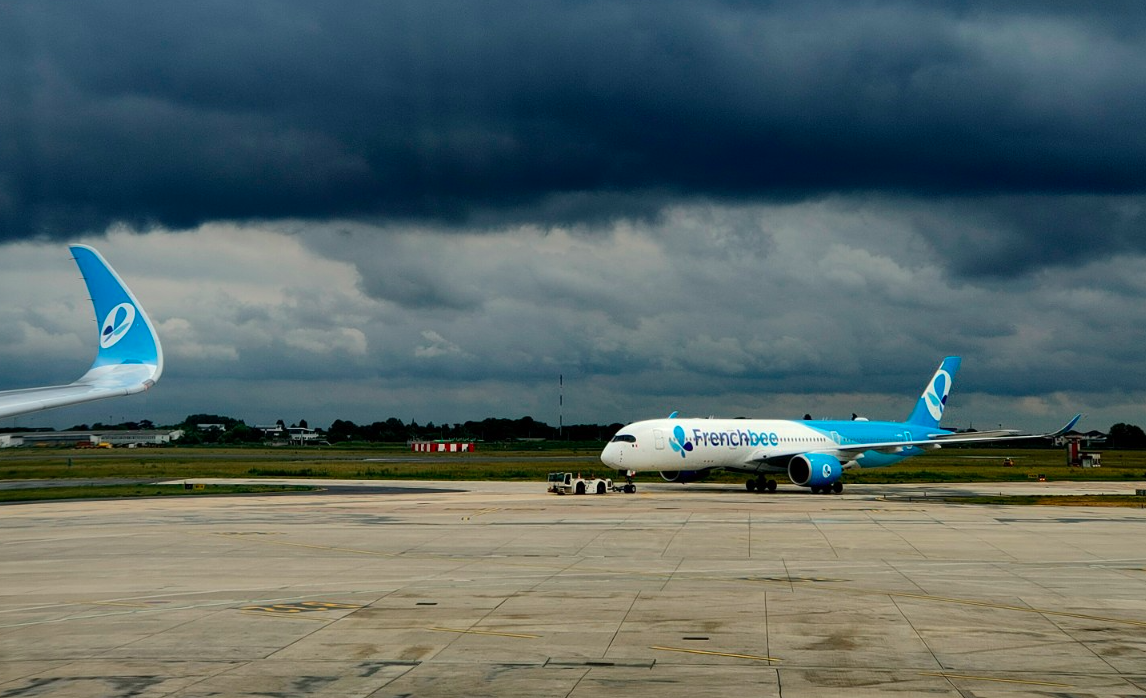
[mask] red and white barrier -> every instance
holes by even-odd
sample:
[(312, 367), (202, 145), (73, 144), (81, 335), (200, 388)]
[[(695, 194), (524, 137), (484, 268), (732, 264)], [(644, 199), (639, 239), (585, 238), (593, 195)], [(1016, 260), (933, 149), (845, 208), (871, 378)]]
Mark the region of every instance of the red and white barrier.
[(472, 442), (412, 442), (411, 447), (413, 452), (429, 452), (450, 453), (473, 452), (476, 450), (476, 444)]

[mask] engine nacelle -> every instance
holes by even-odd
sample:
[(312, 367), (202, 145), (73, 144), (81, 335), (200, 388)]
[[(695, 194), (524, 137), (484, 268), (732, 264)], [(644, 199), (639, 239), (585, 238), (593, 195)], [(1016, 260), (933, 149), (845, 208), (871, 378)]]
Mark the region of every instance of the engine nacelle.
[(822, 487), (829, 486), (839, 480), (842, 474), (842, 466), (838, 459), (831, 455), (811, 453), (794, 456), (789, 463), (788, 472), (790, 480), (798, 486), (815, 487)]
[(662, 479), (668, 482), (675, 482), (683, 484), (705, 480), (710, 474), (710, 469), (696, 471), (660, 471), (660, 475)]

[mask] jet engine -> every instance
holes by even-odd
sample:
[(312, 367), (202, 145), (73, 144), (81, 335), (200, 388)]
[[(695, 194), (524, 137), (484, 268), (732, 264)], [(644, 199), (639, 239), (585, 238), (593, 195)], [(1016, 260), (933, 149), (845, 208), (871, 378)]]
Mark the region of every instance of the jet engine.
[(675, 482), (683, 484), (705, 480), (709, 475), (712, 469), (706, 469), (697, 471), (660, 471), (660, 475), (662, 479), (668, 482)]
[(829, 487), (838, 481), (842, 474), (842, 466), (838, 459), (833, 456), (825, 454), (807, 453), (794, 456), (790, 461), (788, 467), (789, 478), (795, 485), (810, 487), (816, 489)]

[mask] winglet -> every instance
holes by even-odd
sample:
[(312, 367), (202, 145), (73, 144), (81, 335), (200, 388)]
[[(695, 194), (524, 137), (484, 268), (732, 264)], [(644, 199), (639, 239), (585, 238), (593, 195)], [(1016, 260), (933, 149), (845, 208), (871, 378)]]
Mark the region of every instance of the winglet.
[(103, 387), (124, 389), (126, 394), (146, 390), (157, 382), (163, 371), (163, 354), (161, 345), (148, 315), (127, 286), (99, 252), (86, 245), (75, 244), (69, 247), (86, 283), (100, 327), (97, 355), (90, 369), (78, 382), (99, 385)]
[(70, 384), (0, 391), (0, 418), (18, 415), (101, 399), (138, 393), (148, 389), (158, 381), (163, 369), (162, 349), (151, 322), (144, 310), (124, 283), (98, 252), (86, 245), (71, 245), (70, 249), (87, 285), (99, 326), (97, 355), (88, 371), (79, 379)]
[(1069, 422), (1057, 431), (1044, 435), (1052, 438), (1061, 436), (1072, 430), (1080, 420), (1084, 414), (1080, 413), (1074, 416)]

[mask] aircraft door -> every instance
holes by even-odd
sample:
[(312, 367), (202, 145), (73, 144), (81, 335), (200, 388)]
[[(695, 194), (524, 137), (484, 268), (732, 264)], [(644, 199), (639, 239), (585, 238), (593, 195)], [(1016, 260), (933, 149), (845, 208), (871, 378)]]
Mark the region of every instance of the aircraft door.
[(665, 441), (663, 431), (659, 429), (654, 429), (654, 441), (655, 449), (659, 450), (663, 450), (665, 446)]

